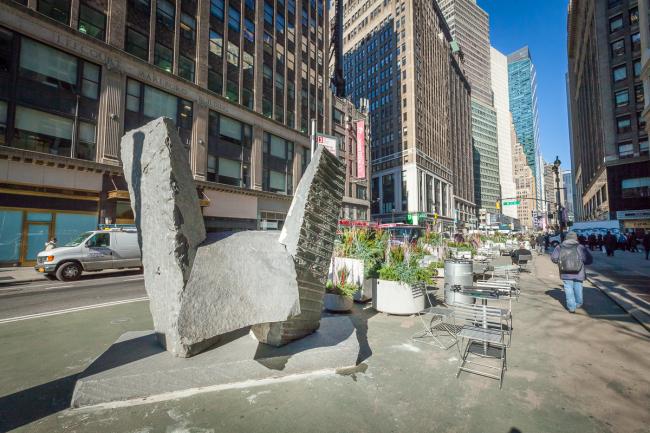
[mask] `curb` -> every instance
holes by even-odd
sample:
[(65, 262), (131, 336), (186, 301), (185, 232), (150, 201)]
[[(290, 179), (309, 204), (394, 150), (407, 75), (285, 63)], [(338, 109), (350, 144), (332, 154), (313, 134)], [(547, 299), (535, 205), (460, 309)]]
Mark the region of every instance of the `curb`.
[(49, 281), (51, 281), (43, 277), (34, 276), (36, 277), (26, 278), (14, 279), (10, 280), (0, 281), (0, 287), (12, 286), (13, 285), (32, 282)]
[[(601, 281), (595, 281), (594, 278), (597, 275), (590, 275), (588, 272), (587, 278), (592, 285), (593, 285), (606, 295), (643, 326), (646, 330), (650, 332), (650, 312), (642, 309), (608, 286)], [(628, 296), (638, 299), (641, 302), (645, 302), (623, 287), (619, 286), (621, 290), (625, 291)], [(600, 277), (607, 280), (602, 274), (596, 274)], [(613, 285), (615, 283), (610, 280)]]

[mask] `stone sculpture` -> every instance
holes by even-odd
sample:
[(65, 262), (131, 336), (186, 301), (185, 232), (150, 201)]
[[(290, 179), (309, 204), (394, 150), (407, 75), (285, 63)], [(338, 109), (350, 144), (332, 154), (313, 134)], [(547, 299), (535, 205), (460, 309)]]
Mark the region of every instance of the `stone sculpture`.
[(282, 232), (249, 231), (222, 235), (206, 234), (195, 185), (193, 181), (186, 148), (182, 144), (172, 121), (166, 118), (159, 118), (138, 129), (130, 131), (122, 138), (121, 156), (142, 251), (145, 285), (150, 301), (155, 330), (162, 345), (175, 356), (190, 357), (217, 343), (224, 334), (250, 325), (259, 341), (274, 345), (282, 345), (311, 333), (318, 328), (326, 278), (343, 194), (344, 178), (343, 163), (319, 146), (297, 188)]

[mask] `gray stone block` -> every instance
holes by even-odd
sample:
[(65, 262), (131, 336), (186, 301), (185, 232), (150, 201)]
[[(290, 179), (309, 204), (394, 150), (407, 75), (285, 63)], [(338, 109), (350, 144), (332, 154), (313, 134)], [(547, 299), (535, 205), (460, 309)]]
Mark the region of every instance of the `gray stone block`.
[(302, 337), (318, 329), (326, 281), (333, 249), (344, 189), (345, 167), (336, 157), (319, 145), (308, 167), (298, 185), (282, 231), (279, 240), (294, 258), (298, 280), (301, 314), (282, 322), (261, 324), (253, 327), (253, 332), (260, 341), (272, 345), (278, 346)]
[(219, 342), (222, 335), (255, 324), (255, 335), (263, 342), (275, 345), (281, 345), (306, 335), (318, 328), (326, 279), (342, 200), (344, 176), (343, 163), (319, 147), (299, 184), (282, 232), (248, 232), (206, 237), (201, 211), (187, 156), (187, 150), (182, 144), (171, 119), (161, 118), (124, 135), (121, 148), (123, 165), (139, 233), (145, 271), (145, 287), (149, 296), (155, 329), (162, 344), (176, 356), (187, 357), (194, 355)]
[(132, 332), (124, 334), (103, 354), (82, 373), (75, 386), (71, 406), (75, 408), (147, 398), (166, 399), (176, 399), (183, 395), (192, 395), (192, 390), (207, 389), (224, 389), (241, 386), (244, 382), (250, 386), (257, 380), (280, 379), (285, 376), (304, 374), (307, 378), (309, 373), (326, 370), (333, 372), (337, 369), (355, 366), (359, 353), (359, 345), (354, 326), (348, 316), (324, 317), (318, 332), (279, 348), (261, 344), (251, 337), (245, 329), (227, 336), (230, 340), (228, 343), (188, 359), (179, 359), (162, 350), (157, 343), (154, 333), (150, 331)]

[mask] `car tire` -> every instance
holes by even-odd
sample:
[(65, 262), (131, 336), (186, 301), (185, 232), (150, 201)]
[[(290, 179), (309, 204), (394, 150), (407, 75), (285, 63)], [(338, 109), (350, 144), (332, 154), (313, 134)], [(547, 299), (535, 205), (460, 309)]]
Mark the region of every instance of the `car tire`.
[(56, 272), (56, 276), (59, 280), (64, 281), (72, 281), (77, 280), (81, 276), (82, 270), (81, 266), (77, 263), (73, 262), (68, 262), (63, 264), (58, 268)]
[(52, 274), (44, 274), (45, 278), (49, 280), (57, 280), (57, 279), (56, 275)]

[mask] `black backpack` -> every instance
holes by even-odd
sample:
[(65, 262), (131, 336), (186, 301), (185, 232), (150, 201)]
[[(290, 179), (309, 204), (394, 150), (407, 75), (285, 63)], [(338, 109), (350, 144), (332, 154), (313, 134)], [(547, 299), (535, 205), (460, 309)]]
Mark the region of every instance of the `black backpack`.
[(579, 245), (577, 242), (576, 244), (564, 245), (560, 245), (559, 263), (558, 261), (560, 273), (565, 274), (578, 274), (583, 268), (582, 256), (579, 250), (578, 251)]

